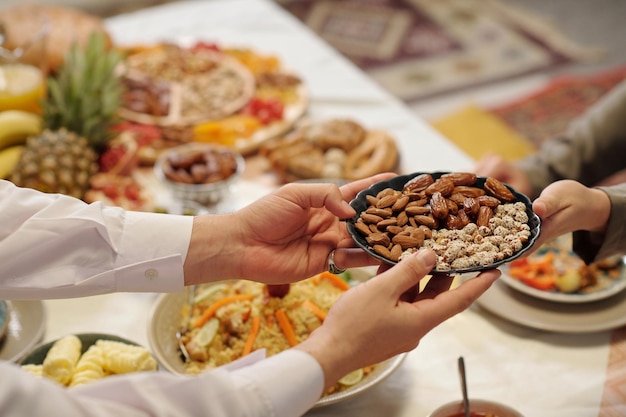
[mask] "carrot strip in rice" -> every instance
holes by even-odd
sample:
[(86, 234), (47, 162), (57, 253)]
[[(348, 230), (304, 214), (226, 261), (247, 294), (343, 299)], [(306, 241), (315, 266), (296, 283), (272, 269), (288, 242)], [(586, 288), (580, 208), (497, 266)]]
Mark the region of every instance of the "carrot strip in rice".
[(318, 306), (309, 300), (306, 300), (301, 304), (306, 307), (317, 317), (322, 321), (326, 320), (327, 313)]
[(327, 271), (325, 271), (319, 274), (320, 278), (329, 280), (330, 282), (338, 288), (346, 292), (349, 288), (350, 290), (350, 285), (338, 275), (331, 273)]
[(245, 344), (243, 351), (242, 356), (248, 355), (252, 350), (255, 341), (260, 329), (260, 324), (261, 320), (260, 316), (255, 316), (252, 320), (251, 329)]
[(275, 312), (275, 316), (277, 320), (279, 327), (285, 336), (288, 342), (291, 347), (296, 346), (298, 343), (294, 330), (286, 314), (285, 310), (279, 309)]
[(220, 308), (230, 303), (241, 301), (245, 301), (249, 300), (253, 298), (253, 294), (236, 294), (238, 295), (227, 296), (218, 300), (206, 309), (200, 317), (195, 321), (194, 326), (197, 328), (203, 326), (216, 312)]

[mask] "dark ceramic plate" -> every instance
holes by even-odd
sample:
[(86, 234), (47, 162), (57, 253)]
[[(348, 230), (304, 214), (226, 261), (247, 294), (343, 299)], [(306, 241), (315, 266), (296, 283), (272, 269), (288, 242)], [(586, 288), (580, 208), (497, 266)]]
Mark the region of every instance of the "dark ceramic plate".
[[(95, 344), (99, 340), (107, 340), (121, 342), (126, 344), (138, 346), (137, 343), (121, 337), (109, 334), (93, 333), (88, 333), (86, 334), (76, 334), (82, 343), (82, 347), (81, 354), (85, 353), (89, 347)], [(42, 364), (48, 352), (56, 340), (39, 345), (36, 347), (28, 354), (24, 358), (21, 362), (22, 365), (31, 364), (38, 365)]]
[[(366, 196), (371, 195), (376, 195), (384, 189), (389, 188), (396, 190), (402, 190), (405, 184), (411, 179), (427, 172), (418, 172), (409, 174), (397, 176), (389, 180), (376, 183), (367, 189), (360, 192), (349, 204), (355, 209), (357, 213), (354, 218), (348, 220), (347, 225), (348, 230), (352, 237), (358, 245), (375, 258), (389, 264), (396, 264), (397, 262), (393, 261), (374, 252), (362, 234), (356, 229), (355, 224), (361, 213), (369, 207)], [(514, 202), (523, 202), (526, 207), (526, 211), (529, 219), (528, 224), (530, 228), (530, 237), (521, 250), (502, 260), (486, 266), (475, 266), (459, 269), (440, 270), (434, 269), (432, 273), (448, 275), (456, 275), (474, 273), (478, 273), (482, 271), (497, 268), (519, 257), (531, 248), (539, 236), (541, 220), (532, 210), (532, 203), (528, 197), (518, 192), (511, 187), (507, 185), (507, 188), (514, 194), (515, 198)], [(487, 177), (478, 177), (475, 186), (483, 188)], [(449, 172), (429, 172), (435, 180)]]
[(8, 304), (5, 300), (0, 300), (0, 342), (3, 340), (5, 335), (8, 328), (9, 318), (10, 313)]

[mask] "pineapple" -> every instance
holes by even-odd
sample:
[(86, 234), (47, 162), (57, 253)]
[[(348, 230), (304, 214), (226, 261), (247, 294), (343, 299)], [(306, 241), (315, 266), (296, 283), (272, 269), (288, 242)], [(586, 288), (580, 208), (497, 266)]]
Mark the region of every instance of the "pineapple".
[(48, 96), (43, 103), (43, 111), (44, 131), (40, 134), (29, 137), (10, 179), (19, 186), (34, 188), (46, 192), (67, 194), (81, 199), (89, 188), (89, 178), (98, 171), (98, 157), (114, 134), (110, 128), (117, 120), (117, 112), (121, 103), (122, 83), (115, 70), (123, 58), (122, 54), (114, 49), (107, 49), (104, 35), (100, 33), (93, 33), (84, 49), (75, 44), (67, 54), (63, 65), (55, 77), (50, 77), (48, 81)]

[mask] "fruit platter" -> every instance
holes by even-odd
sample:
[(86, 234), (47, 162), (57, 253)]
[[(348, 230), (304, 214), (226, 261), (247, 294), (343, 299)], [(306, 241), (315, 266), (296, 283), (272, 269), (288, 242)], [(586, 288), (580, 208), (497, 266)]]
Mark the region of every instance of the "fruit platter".
[[(0, 177), (18, 185), (46, 192), (70, 195), (88, 202), (99, 201), (133, 210), (156, 211), (154, 167), (160, 155), (173, 148), (193, 142), (226, 147), (241, 155), (254, 154), (265, 141), (290, 130), (307, 110), (308, 95), (304, 82), (275, 55), (261, 52), (247, 46), (225, 46), (201, 39), (184, 45), (174, 42), (134, 45), (115, 45), (105, 27), (97, 22), (97, 18), (72, 9), (37, 7), (51, 16), (66, 15), (91, 23), (89, 33), (71, 33), (75, 41), (41, 67), (36, 62), (0, 61), (0, 74), (7, 85), (0, 88)], [(0, 12), (0, 22), (7, 25), (9, 37), (0, 42), (3, 54), (9, 55), (19, 34), (18, 20), (31, 14), (17, 5), (18, 13), (11, 9)], [(51, 30), (48, 41), (54, 43), (55, 30)]]

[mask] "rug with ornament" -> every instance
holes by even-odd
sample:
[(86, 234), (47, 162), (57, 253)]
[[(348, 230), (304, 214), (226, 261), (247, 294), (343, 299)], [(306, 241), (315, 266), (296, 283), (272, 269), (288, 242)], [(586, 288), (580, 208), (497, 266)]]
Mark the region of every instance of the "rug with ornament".
[(466, 106), (430, 122), (432, 126), (475, 159), (480, 159), (485, 153), (496, 153), (509, 160), (518, 159), (538, 150), (542, 142), (565, 132), (572, 121), (581, 115), (599, 99), (618, 84), (626, 79), (626, 66), (620, 66), (598, 73), (583, 75), (565, 75), (554, 78), (543, 87), (524, 96), (496, 107), (486, 108), (473, 105)]
[(582, 59), (592, 51), (574, 44), (540, 18), (496, 0), (277, 0), (281, 5), (370, 75), (393, 94), (409, 103), (414, 103), (422, 99), (544, 70)]

